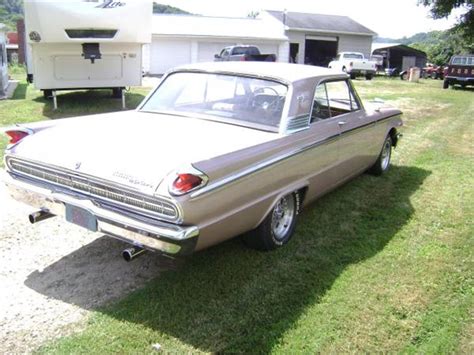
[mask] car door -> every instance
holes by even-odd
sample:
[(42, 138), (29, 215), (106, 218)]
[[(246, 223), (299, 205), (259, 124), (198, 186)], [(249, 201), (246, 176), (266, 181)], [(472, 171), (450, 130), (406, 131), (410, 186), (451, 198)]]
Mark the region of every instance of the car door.
[(328, 98), (325, 83), (316, 86), (311, 112), (310, 128), (302, 134), (309, 135), (314, 143), (312, 148), (309, 150), (305, 159), (305, 164), (307, 171), (309, 184), (306, 196), (308, 200), (312, 200), (335, 186), (340, 179), (339, 139), (340, 135), (340, 130), (337, 119), (331, 116)]
[(354, 175), (358, 174), (369, 167), (374, 158), (373, 147), (377, 142), (373, 138), (375, 130), (375, 124), (372, 118), (367, 116), (363, 107), (352, 86), (348, 80), (338, 80), (325, 83), (329, 104), (331, 119), (335, 119), (339, 128), (340, 137), (338, 146), (339, 160), (340, 164), (338, 178), (345, 179)]

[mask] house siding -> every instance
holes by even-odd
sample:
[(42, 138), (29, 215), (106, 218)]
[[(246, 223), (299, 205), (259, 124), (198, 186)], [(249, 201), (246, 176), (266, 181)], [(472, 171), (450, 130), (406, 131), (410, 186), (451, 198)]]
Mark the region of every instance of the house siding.
[(338, 50), (339, 52), (348, 51), (358, 52), (363, 53), (366, 58), (370, 57), (371, 52), (372, 40), (372, 36), (351, 35), (347, 35), (339, 35), (339, 41)]

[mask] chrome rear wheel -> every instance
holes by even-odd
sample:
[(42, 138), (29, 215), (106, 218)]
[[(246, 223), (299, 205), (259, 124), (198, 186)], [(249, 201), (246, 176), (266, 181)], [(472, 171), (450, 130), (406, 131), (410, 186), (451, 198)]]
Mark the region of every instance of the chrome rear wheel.
[(272, 212), (272, 217), (271, 226), (272, 232), (276, 240), (283, 240), (287, 235), (293, 223), (293, 221), (296, 215), (296, 205), (294, 197), (291, 195), (287, 195), (279, 200), (275, 206)]
[(301, 202), (300, 191), (296, 191), (279, 198), (278, 200), (262, 222), (255, 230), (247, 233), (243, 236), (243, 241), (250, 247), (258, 250), (267, 251), (281, 247), (287, 243), (291, 238), (294, 232), (296, 225)]

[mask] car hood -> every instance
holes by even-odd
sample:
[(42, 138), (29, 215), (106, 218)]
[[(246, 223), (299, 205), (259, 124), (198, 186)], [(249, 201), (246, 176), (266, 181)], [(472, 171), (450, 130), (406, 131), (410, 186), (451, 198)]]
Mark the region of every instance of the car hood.
[(277, 138), (278, 134), (217, 122), (194, 118), (134, 111), (122, 112), (58, 120), (57, 124), (27, 137), (11, 151), (12, 155), (38, 162), (53, 165), (129, 186), (146, 193), (153, 193), (163, 178), (171, 172), (181, 167), (265, 142)]

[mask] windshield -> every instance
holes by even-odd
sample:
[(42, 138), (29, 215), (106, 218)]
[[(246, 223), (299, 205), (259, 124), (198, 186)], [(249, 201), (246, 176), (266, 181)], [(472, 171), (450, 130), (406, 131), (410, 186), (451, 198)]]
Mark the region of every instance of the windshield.
[(182, 115), (228, 122), (249, 127), (273, 131), (278, 131), (286, 96), (288, 90), (287, 86), (274, 81), (240, 76), (204, 73), (179, 72), (170, 75), (165, 79), (142, 107), (141, 111)]

